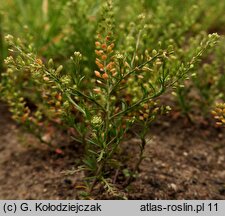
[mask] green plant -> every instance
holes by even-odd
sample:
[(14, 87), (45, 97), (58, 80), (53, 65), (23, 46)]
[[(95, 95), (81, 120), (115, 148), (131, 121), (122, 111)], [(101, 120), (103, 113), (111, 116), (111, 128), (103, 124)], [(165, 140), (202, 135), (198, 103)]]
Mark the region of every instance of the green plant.
[[(82, 169), (86, 171), (88, 190), (91, 194), (98, 182), (106, 186), (108, 191), (113, 191), (111, 181), (109, 177), (113, 170), (122, 168), (122, 163), (116, 155), (127, 132), (136, 124), (140, 125), (142, 133), (136, 134), (141, 140), (139, 157), (133, 171), (134, 175), (138, 170), (143, 157), (146, 141), (147, 128), (158, 114), (162, 114), (171, 108), (158, 105), (156, 100), (169, 89), (180, 84), (192, 74), (192, 70), (201, 57), (203, 53), (216, 43), (219, 37), (215, 34), (210, 35), (203, 40), (196, 51), (185, 61), (177, 61), (176, 53), (171, 45), (163, 49), (145, 49), (141, 36), (141, 26), (137, 33), (138, 39), (134, 45), (133, 53), (121, 51), (114, 34), (114, 24), (111, 4), (109, 1), (103, 9), (102, 20), (99, 27), (95, 44), (95, 62), (98, 68), (93, 68), (94, 78), (86, 77), (83, 67), (83, 58), (80, 52), (75, 52), (71, 59), (73, 66), (65, 66), (70, 71), (64, 71), (62, 66), (56, 67), (52, 59), (45, 63), (37, 56), (31, 45), (27, 47), (19, 40), (9, 35), (6, 38), (10, 46), (11, 55), (5, 61), (8, 69), (3, 75), (2, 90), (4, 99), (9, 103), (14, 119), (21, 123), (25, 123), (35, 131), (40, 126), (43, 119), (52, 120), (59, 116), (61, 124), (68, 128), (74, 128), (76, 135), (72, 138), (86, 147)], [(35, 90), (36, 99), (32, 101), (37, 105), (34, 111), (30, 108), (21, 90), (30, 86)], [(25, 73), (29, 73), (24, 77), (31, 76), (27, 83), (21, 83)], [(49, 106), (53, 108), (53, 112), (47, 112)], [(129, 185), (132, 178), (127, 181)]]

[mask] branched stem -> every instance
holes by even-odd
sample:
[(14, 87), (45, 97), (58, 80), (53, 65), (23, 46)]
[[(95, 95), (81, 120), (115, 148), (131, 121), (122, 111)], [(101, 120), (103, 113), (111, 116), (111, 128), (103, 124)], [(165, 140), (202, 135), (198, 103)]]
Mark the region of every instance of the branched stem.
[(111, 90), (111, 92), (115, 91), (117, 87), (118, 87), (122, 80), (125, 80), (126, 76), (127, 77), (136, 71), (142, 68), (147, 64), (151, 63), (152, 62), (157, 58), (161, 56), (160, 55), (159, 53), (157, 54), (149, 60), (143, 63), (130, 71), (124, 75), (116, 82)]

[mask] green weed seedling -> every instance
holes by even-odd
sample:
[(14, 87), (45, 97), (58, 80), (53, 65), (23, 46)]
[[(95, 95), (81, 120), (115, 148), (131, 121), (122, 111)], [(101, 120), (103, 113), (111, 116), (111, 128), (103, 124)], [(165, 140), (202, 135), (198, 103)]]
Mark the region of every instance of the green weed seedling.
[(212, 113), (214, 116), (214, 117), (216, 120), (217, 122), (215, 123), (219, 126), (225, 125), (225, 104), (223, 103), (217, 103), (214, 110), (213, 109)]

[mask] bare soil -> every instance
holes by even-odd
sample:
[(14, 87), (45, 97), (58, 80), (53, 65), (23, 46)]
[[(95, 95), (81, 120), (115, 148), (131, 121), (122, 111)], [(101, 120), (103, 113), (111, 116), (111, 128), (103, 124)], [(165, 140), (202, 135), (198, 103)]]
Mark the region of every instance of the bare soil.
[[(192, 125), (176, 113), (172, 113), (169, 117), (156, 122), (150, 129), (151, 139), (147, 142), (145, 154), (145, 158), (140, 167), (140, 175), (125, 189), (121, 189), (122, 193), (129, 199), (225, 199), (225, 133), (224, 129), (214, 127), (212, 122), (201, 119)], [(81, 199), (80, 193), (82, 188), (82, 173), (78, 173), (68, 176), (63, 172), (73, 169), (80, 163), (81, 147), (79, 144), (73, 144), (61, 143), (61, 148), (63, 153), (52, 151), (47, 148), (31, 135), (26, 133), (12, 121), (8, 112), (4, 104), (0, 104), (0, 199)], [(137, 159), (133, 156), (138, 154), (138, 141), (135, 137), (123, 143), (123, 147), (126, 155), (132, 159), (128, 162), (132, 165), (133, 161)], [(96, 199), (117, 199), (118, 197), (108, 195), (103, 193), (97, 193), (96, 196), (90, 197)], [(121, 188), (123, 178), (119, 178), (115, 183), (118, 188)]]

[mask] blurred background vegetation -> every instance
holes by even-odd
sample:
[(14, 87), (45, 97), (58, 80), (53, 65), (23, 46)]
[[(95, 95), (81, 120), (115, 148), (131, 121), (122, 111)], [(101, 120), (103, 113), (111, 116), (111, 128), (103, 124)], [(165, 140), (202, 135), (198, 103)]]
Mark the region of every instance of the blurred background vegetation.
[[(225, 89), (224, 84), (225, 79), (224, 70), (224, 45), (225, 41), (223, 36), (225, 31), (225, 1), (211, 0), (188, 1), (182, 0), (114, 0), (114, 9), (113, 11), (115, 19), (115, 37), (117, 49), (131, 54), (135, 52), (134, 48), (140, 33), (140, 40), (139, 53), (143, 52), (147, 48), (151, 50), (156, 49), (165, 48), (172, 44), (179, 57), (179, 61), (188, 59), (195, 51), (195, 47), (202, 39), (206, 34), (216, 32), (222, 36), (219, 46), (206, 58), (202, 62), (200, 67), (196, 69), (197, 76), (193, 78), (192, 82), (187, 85), (185, 89), (181, 88), (176, 91), (177, 102), (184, 114), (187, 114), (198, 101), (198, 107), (205, 109), (201, 111), (206, 113), (215, 100), (225, 99), (224, 93)], [(0, 68), (3, 72), (3, 61), (8, 54), (7, 47), (3, 39), (5, 35), (11, 34), (15, 37), (21, 38), (27, 46), (32, 45), (35, 49), (38, 55), (44, 61), (52, 58), (57, 65), (64, 64), (64, 67), (70, 68), (66, 63), (75, 50), (81, 52), (84, 57), (85, 72), (90, 78), (93, 74), (93, 68), (96, 68), (95, 61), (94, 45), (96, 32), (98, 31), (98, 24), (101, 19), (101, 9), (105, 1), (101, 0), (94, 1), (90, 0), (35, 0), (31, 1), (27, 0), (4, 0), (0, 6)], [(194, 88), (198, 96), (193, 98), (191, 93)]]

